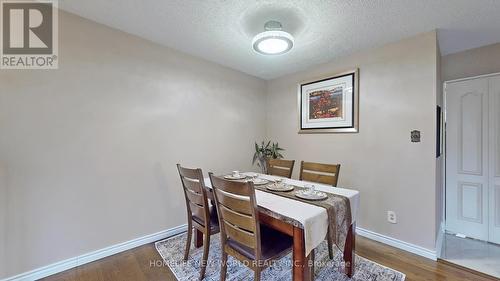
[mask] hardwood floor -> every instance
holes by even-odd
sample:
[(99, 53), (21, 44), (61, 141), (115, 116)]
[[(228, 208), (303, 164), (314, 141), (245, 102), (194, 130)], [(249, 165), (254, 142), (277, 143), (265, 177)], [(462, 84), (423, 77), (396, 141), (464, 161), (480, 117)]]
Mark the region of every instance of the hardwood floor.
[(60, 273), (40, 280), (61, 281), (115, 281), (132, 281), (151, 280), (176, 281), (175, 277), (168, 267), (156, 266), (150, 266), (150, 260), (153, 264), (157, 261), (161, 261), (161, 257), (157, 252), (153, 243), (141, 246), (103, 259)]
[[(94, 262), (42, 279), (46, 281), (111, 281), (115, 280), (120, 281), (133, 281), (150, 280), (175, 281), (176, 279), (168, 267), (154, 266), (155, 262), (161, 263), (161, 258), (157, 252), (153, 244), (149, 244)], [(377, 242), (358, 236), (356, 239), (356, 253), (378, 263), (402, 272), (406, 274), (406, 281), (423, 281), (438, 280), (461, 281), (498, 281), (499, 279), (484, 277), (443, 262), (435, 262)]]
[(496, 281), (500, 280), (492, 277), (486, 277), (471, 272), (441, 261), (436, 262), (380, 243), (364, 238), (357, 236), (356, 252), (357, 254), (376, 262), (404, 273), (406, 274), (406, 281), (448, 280), (451, 281)]

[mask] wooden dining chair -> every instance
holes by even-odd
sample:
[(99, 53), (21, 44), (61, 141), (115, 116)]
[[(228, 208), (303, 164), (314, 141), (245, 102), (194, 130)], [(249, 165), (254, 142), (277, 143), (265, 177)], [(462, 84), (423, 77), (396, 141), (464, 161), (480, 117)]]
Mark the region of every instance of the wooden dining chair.
[(267, 162), (267, 174), (290, 178), (292, 177), (293, 168), (294, 166), (295, 160), (273, 159), (269, 159)]
[(193, 227), (203, 233), (203, 252), (199, 280), (203, 279), (205, 274), (210, 243), (210, 236), (219, 232), (219, 226), (218, 217), (215, 206), (209, 206), (208, 202), (207, 191), (204, 181), (203, 174), (201, 169), (190, 169), (182, 167), (178, 163), (177, 166), (183, 187), (186, 203), (188, 219), (188, 226), (187, 239), (184, 257), (185, 262), (188, 258), (193, 232)]
[[(340, 168), (340, 164), (325, 164), (301, 161), (301, 166), (299, 179), (301, 180), (320, 183), (334, 186), (337, 186)], [(328, 229), (327, 237), (329, 257), (330, 259), (334, 259), (332, 247), (333, 247), (333, 242), (330, 235), (330, 231)]]
[(293, 243), (292, 237), (273, 229), (259, 223), (259, 217), (258, 208), (256, 203), (254, 186), (252, 182), (239, 182), (229, 181), (209, 173), (214, 191), (214, 195), (219, 217), (221, 236), (222, 262), (220, 280), (224, 281), (226, 277), (228, 254), (242, 262), (254, 271), (254, 280), (260, 280), (261, 271), (267, 267), (273, 261), (286, 255), (291, 251)]
[(325, 164), (301, 161), (301, 164), (299, 180), (314, 182), (335, 186), (337, 186), (340, 168), (341, 164)]

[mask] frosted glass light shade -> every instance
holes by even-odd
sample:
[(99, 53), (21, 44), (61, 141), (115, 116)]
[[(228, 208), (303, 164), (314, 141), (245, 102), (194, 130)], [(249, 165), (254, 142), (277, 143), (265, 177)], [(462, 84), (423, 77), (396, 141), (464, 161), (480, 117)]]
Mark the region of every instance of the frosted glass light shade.
[(291, 50), (294, 44), (294, 39), (292, 35), (286, 32), (278, 30), (274, 30), (270, 31), (266, 31), (258, 34), (254, 37), (252, 42), (253, 48), (256, 52), (267, 55), (276, 55), (285, 53)]

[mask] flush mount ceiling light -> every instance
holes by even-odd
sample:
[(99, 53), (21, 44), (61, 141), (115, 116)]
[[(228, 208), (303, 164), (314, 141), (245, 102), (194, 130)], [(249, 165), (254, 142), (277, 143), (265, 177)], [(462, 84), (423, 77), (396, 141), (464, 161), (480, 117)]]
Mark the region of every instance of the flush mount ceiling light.
[(282, 30), (282, 26), (280, 22), (274, 21), (268, 21), (264, 27), (266, 31), (258, 34), (253, 38), (252, 44), (255, 51), (261, 54), (268, 55), (276, 55), (283, 54), (291, 50), (294, 44), (294, 40), (293, 36), (289, 33)]

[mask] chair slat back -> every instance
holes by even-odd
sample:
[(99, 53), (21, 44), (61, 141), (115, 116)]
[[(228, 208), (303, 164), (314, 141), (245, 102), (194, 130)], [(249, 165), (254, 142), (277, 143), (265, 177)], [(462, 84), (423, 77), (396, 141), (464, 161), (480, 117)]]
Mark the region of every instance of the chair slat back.
[(228, 196), (224, 196), (224, 193), (221, 192), (223, 191), (215, 190), (214, 193), (217, 193), (221, 205), (223, 205), (233, 210), (243, 214), (250, 215), (252, 214), (252, 206), (248, 205), (246, 201), (238, 199)]
[(177, 164), (177, 166), (182, 184), (184, 192), (188, 214), (189, 219), (192, 219), (192, 215), (196, 217), (202, 222), (201, 226), (205, 227), (209, 227), (210, 218), (209, 211), (208, 201), (204, 182), (202, 170), (200, 169), (193, 169), (185, 168)]
[(301, 164), (300, 176), (299, 179), (301, 180), (320, 183), (335, 186), (337, 186), (340, 168), (340, 164), (323, 164), (319, 163), (307, 162), (302, 161)]
[(295, 160), (273, 159), (269, 159), (267, 163), (268, 167), (268, 174), (271, 175), (281, 176), (284, 177), (291, 178), (293, 171)]
[(195, 192), (188, 188), (186, 188), (184, 189), (185, 193), (185, 196), (187, 196), (189, 201), (195, 204), (203, 206), (204, 205), (203, 196), (201, 192)]
[[(203, 220), (203, 222), (206, 222), (205, 217), (205, 209), (202, 205), (194, 204), (193, 202), (189, 202), (189, 206), (192, 216), (194, 216)], [(207, 225), (205, 224), (207, 223), (203, 223), (203, 226)]]
[(258, 213), (256, 204), (254, 187), (252, 182), (238, 182), (226, 180), (220, 177), (215, 176), (210, 172), (211, 181), (214, 192), (219, 219), (223, 244), (229, 239), (242, 244), (254, 250), (256, 257), (260, 257), (260, 226), (258, 222)]

